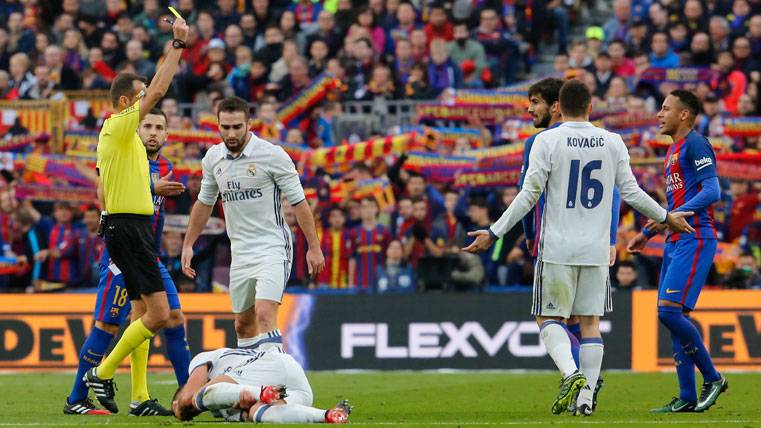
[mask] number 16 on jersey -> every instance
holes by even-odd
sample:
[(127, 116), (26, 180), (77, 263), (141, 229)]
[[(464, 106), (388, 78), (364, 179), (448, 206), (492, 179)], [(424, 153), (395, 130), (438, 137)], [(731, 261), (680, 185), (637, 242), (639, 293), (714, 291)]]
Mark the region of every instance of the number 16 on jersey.
[(580, 198), (581, 206), (588, 209), (594, 208), (601, 202), (603, 195), (603, 184), (598, 180), (591, 177), (592, 172), (602, 168), (602, 160), (595, 160), (587, 162), (582, 169), (580, 160), (572, 160), (571, 163), (566, 207), (570, 209), (576, 207), (577, 196), (579, 185), (579, 171), (581, 170), (581, 191)]

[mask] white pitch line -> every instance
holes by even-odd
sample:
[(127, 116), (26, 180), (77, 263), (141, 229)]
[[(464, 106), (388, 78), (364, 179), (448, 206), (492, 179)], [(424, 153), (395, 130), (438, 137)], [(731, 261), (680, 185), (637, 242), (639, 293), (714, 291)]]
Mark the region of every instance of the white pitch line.
[[(437, 421), (406, 421), (384, 422), (351, 422), (352, 425), (377, 426), (397, 426), (407, 424), (444, 426), (526, 426), (565, 424), (602, 425), (611, 424), (616, 425), (639, 424), (655, 424), (684, 425), (689, 424), (704, 425), (726, 423), (754, 423), (761, 422), (761, 419), (689, 420), (653, 420), (647, 421), (625, 420), (609, 420), (603, 421), (577, 420), (564, 418), (555, 420), (541, 421), (516, 421), (494, 422), (471, 422), (453, 421), (449, 422)], [(142, 425), (185, 425), (186, 423), (179, 421), (171, 421), (133, 422), (121, 420), (102, 420), (100, 425), (120, 424), (133, 426)], [(90, 424), (74, 423), (33, 422), (25, 423), (12, 423), (0, 422), (0, 426), (81, 426)], [(194, 424), (223, 423), (223, 421), (195, 421)]]

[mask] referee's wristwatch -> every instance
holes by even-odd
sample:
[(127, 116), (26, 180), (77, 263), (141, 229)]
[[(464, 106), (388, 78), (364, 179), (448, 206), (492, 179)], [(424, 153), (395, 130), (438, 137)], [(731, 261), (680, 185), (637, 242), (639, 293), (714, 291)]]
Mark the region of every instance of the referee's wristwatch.
[(173, 39), (172, 43), (172, 47), (176, 49), (182, 49), (186, 48), (186, 42), (182, 40), (178, 39)]

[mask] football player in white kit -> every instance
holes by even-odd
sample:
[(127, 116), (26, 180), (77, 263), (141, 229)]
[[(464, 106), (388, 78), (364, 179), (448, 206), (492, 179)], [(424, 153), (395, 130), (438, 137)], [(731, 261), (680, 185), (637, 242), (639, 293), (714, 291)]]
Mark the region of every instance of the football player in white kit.
[[(672, 230), (690, 233), (694, 231), (683, 218), (693, 213), (669, 213), (639, 187), (629, 165), (628, 151), (619, 135), (594, 126), (588, 121), (591, 110), (591, 95), (587, 87), (579, 80), (570, 80), (561, 87), (559, 99), (563, 123), (538, 135), (531, 151), (523, 188), (510, 206), (490, 228), (468, 233), (476, 239), (465, 251), (473, 252), (486, 250), (526, 215), (544, 191), (546, 199), (535, 271), (532, 312), (540, 326), (540, 336), (549, 354), (563, 375), (559, 393), (552, 406), (552, 413), (559, 414), (565, 410), (578, 391), (576, 414), (591, 415), (593, 389), (598, 379), (603, 355), (603, 344), (599, 329), (599, 317), (612, 309), (609, 294), (610, 231), (613, 188), (618, 186), (622, 198), (639, 212), (658, 222), (665, 222)], [(582, 330), (579, 371), (572, 357), (570, 340), (561, 322), (572, 315), (579, 316)]]
[(291, 205), (309, 246), (306, 256), (309, 274), (316, 277), (324, 267), (324, 260), (316, 230), (313, 214), (307, 202), (294, 164), (282, 147), (259, 138), (249, 131), (249, 105), (239, 97), (229, 97), (220, 102), (217, 114), (223, 143), (209, 149), (202, 161), (203, 175), (200, 192), (191, 212), (182, 253), (182, 270), (187, 275), (194, 278), (195, 272), (191, 267), (194, 244), (211, 214), (217, 198), (221, 194), (224, 206), (227, 233), (231, 241), (232, 257), (229, 288), (239, 347), (249, 347), (265, 337), (274, 343), (283, 343), (276, 325), (277, 313), (290, 272), (293, 252), (290, 231), (282, 215), (281, 200), (283, 195)]
[(175, 416), (181, 420), (190, 420), (204, 411), (210, 411), (230, 422), (297, 423), (347, 423), (351, 409), (346, 400), (329, 410), (312, 408), (313, 396), (311, 387), (301, 366), (278, 345), (265, 342), (261, 345), (255, 344), (253, 348), (241, 349), (223, 348), (208, 352), (203, 352), (194, 357), (189, 366), (190, 377), (187, 384), (176, 393), (172, 406)]

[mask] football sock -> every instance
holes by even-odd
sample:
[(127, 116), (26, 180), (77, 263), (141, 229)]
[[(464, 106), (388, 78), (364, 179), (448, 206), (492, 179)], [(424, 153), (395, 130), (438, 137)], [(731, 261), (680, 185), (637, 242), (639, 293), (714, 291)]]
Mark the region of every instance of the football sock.
[(583, 338), (580, 347), (580, 354), (581, 360), (580, 371), (586, 376), (587, 384), (581, 391), (577, 403), (581, 404), (585, 403), (591, 405), (593, 398), (593, 393), (597, 383), (599, 376), (604, 353), (604, 347), (602, 338), (599, 337), (595, 338)]
[(147, 379), (147, 368), (150, 345), (150, 340), (144, 340), (138, 347), (134, 349), (130, 355), (131, 390), (131, 402), (136, 403), (141, 403), (150, 399), (148, 390)]
[(549, 320), (544, 322), (540, 328), (540, 335), (547, 351), (565, 378), (578, 370), (571, 353), (571, 344), (566, 330), (560, 322), (553, 320)]
[(121, 338), (112, 351), (101, 363), (97, 368), (97, 376), (102, 379), (109, 379), (113, 378), (114, 373), (123, 360), (136, 348), (141, 345), (144, 341), (153, 337), (153, 333), (144, 326), (142, 320), (138, 319), (130, 324), (124, 332)]
[(252, 417), (255, 423), (320, 423), (325, 422), (326, 410), (319, 409), (297, 404), (286, 404), (282, 405), (265, 405), (256, 410)]
[(189, 376), (188, 370), (191, 359), (189, 348), (186, 338), (186, 332), (184, 324), (176, 327), (168, 328), (163, 330), (168, 357), (172, 364), (178, 385), (180, 387), (186, 384)]
[(679, 398), (684, 401), (693, 403), (697, 402), (695, 371), (695, 366), (693, 361), (685, 352), (679, 340), (674, 336), (672, 336), (672, 343), (673, 353), (680, 390)]
[(577, 323), (569, 324), (567, 325), (568, 329), (572, 335), (573, 334), (576, 337), (577, 341), (581, 341), (582, 337), (581, 336), (581, 332), (580, 323), (576, 322)]
[[(580, 347), (580, 343), (576, 336), (570, 331), (570, 326), (566, 326), (566, 331), (569, 337), (571, 344), (571, 352), (575, 363), (577, 367), (580, 367), (579, 355)], [(575, 325), (578, 326), (578, 324)]]
[(260, 396), (261, 386), (246, 386), (233, 383), (221, 382), (204, 387), (196, 393), (193, 403), (196, 408), (202, 411), (227, 409), (232, 408), (238, 404), (240, 400), (240, 393), (245, 390), (251, 392), (255, 399), (259, 400)]
[(114, 337), (112, 334), (93, 326), (87, 338), (80, 351), (78, 369), (72, 390), (67, 400), (70, 405), (85, 399), (88, 395), (88, 389), (82, 378), (87, 371), (99, 364), (106, 350)]
[(659, 320), (668, 328), (672, 335), (678, 339), (682, 346), (686, 355), (690, 358), (698, 368), (703, 376), (705, 382), (714, 382), (720, 379), (720, 375), (716, 370), (709, 354), (696, 327), (684, 316), (680, 307), (664, 306), (659, 306), (658, 309)]
[(277, 345), (282, 345), (282, 336), (279, 329), (277, 329), (263, 333), (251, 338), (239, 338), (237, 343), (239, 348), (245, 348), (254, 349), (264, 345), (274, 346)]

